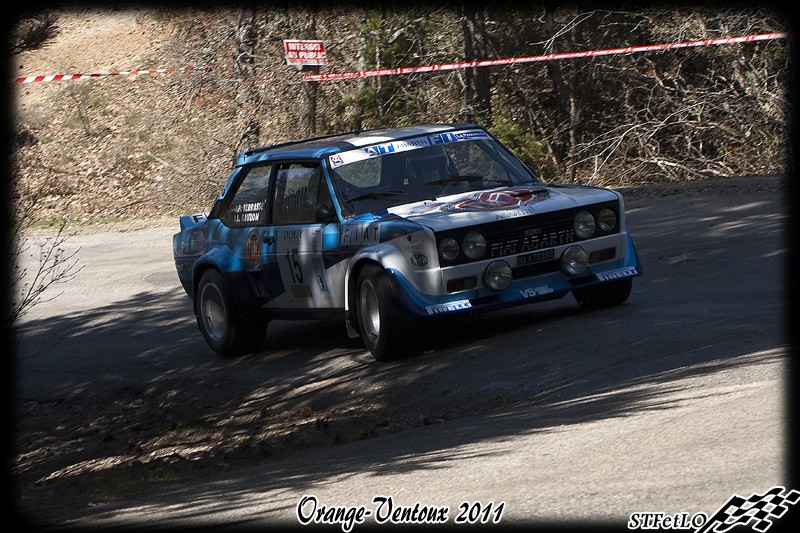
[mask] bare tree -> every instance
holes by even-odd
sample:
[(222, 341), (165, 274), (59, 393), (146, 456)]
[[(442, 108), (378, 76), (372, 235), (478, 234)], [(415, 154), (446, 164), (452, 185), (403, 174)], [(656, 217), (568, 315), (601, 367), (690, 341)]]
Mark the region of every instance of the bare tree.
[[(10, 312), (4, 319), (3, 329), (8, 330), (34, 306), (57, 298), (62, 293), (52, 291), (56, 286), (70, 281), (82, 268), (78, 263), (77, 255), (80, 249), (70, 252), (65, 251), (64, 245), (70, 235), (66, 233), (67, 220), (64, 216), (56, 229), (54, 236), (46, 237), (33, 245), (25, 237), (23, 229), (25, 223), (35, 211), (42, 193), (36, 194), (26, 190), (26, 194), (17, 194), (15, 200), (10, 236), (4, 245), (6, 249), (6, 257), (10, 258), (11, 275), (7, 278), (4, 291), (12, 296)], [(22, 264), (23, 257), (32, 252), (32, 248), (38, 251), (34, 256), (38, 256), (35, 269), (29, 272)]]
[[(22, 266), (21, 257), (30, 252), (32, 247), (24, 237), (23, 230), (26, 221), (32, 220), (40, 199), (50, 192), (46, 188), (24, 189), (18, 184), (8, 183), (6, 198), (10, 199), (11, 208), (9, 219), (3, 226), (7, 233), (2, 244), (10, 271), (5, 277), (2, 291), (9, 303), (9, 309), (2, 317), (2, 329), (7, 332), (12, 330), (14, 324), (32, 308), (41, 303), (55, 299), (61, 294), (53, 291), (54, 286), (70, 281), (81, 269), (77, 259), (78, 250), (68, 253), (63, 247), (69, 236), (65, 232), (67, 220), (63, 217), (53, 237), (46, 238), (38, 243), (38, 260), (36, 269), (30, 273)], [(54, 33), (56, 17), (45, 13), (22, 19), (16, 27), (9, 51), (11, 55), (40, 46)], [(11, 138), (12, 148), (17, 149), (37, 142), (35, 134), (23, 128)]]
[[(319, 82), (304, 82), (302, 86), (302, 98), (300, 114), (300, 120), (301, 126), (304, 131), (304, 135), (309, 136), (315, 135), (317, 131), (317, 103), (319, 88)], [(303, 28), (303, 39), (317, 39), (316, 31), (317, 7), (315, 2), (309, 8)], [(319, 66), (313, 65), (311, 66), (303, 66), (302, 70), (308, 73), (317, 74), (320, 70)]]
[(236, 45), (236, 55), (234, 64), (239, 76), (239, 81), (236, 94), (237, 108), (237, 118), (240, 134), (236, 146), (235, 153), (237, 154), (246, 149), (260, 145), (261, 122), (258, 114), (260, 98), (256, 82), (257, 67), (255, 59), (258, 42), (257, 15), (254, 7), (240, 9), (235, 33)]
[[(491, 86), (490, 70), (486, 68), (467, 68), (465, 72), (465, 96), (468, 112), (465, 118), (468, 121), (477, 121), (488, 127), (492, 125)], [(465, 3), (462, 7), (462, 29), (464, 41), (464, 61), (471, 61), (488, 58), (487, 50), (486, 19), (485, 10), (478, 10), (470, 3)]]

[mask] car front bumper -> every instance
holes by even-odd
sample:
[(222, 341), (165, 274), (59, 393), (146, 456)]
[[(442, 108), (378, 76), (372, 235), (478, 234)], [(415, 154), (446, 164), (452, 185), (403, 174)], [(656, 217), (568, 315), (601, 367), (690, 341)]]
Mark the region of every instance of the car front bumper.
[[(632, 239), (627, 231), (577, 243), (585, 250), (591, 259), (587, 270), (579, 275), (567, 275), (561, 267), (561, 254), (573, 244), (532, 252), (472, 262), (467, 264), (441, 268), (440, 294), (427, 294), (419, 290), (413, 280), (396, 269), (390, 269), (406, 305), (411, 313), (420, 318), (432, 318), (436, 316), (495, 309), (546, 300), (561, 298), (573, 290), (584, 290), (610, 281), (642, 275), (642, 267)], [(504, 260), (511, 268), (513, 275), (511, 283), (501, 291), (493, 290), (483, 283), (483, 274), (490, 263)]]

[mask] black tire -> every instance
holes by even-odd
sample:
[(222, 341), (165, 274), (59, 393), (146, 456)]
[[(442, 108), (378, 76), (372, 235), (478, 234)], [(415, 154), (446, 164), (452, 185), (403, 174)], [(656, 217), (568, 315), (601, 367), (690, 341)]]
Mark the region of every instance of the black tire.
[(355, 304), (361, 336), (366, 347), (378, 361), (388, 361), (409, 355), (417, 350), (416, 334), (417, 324), (413, 317), (409, 315), (389, 275), (378, 265), (366, 265), (360, 272), (357, 283)]
[(632, 288), (632, 278), (626, 278), (605, 283), (586, 290), (577, 290), (573, 291), (573, 295), (580, 306), (587, 309), (596, 309), (620, 304), (626, 301), (630, 295)]
[(224, 357), (235, 357), (256, 352), (261, 346), (264, 340), (268, 321), (244, 321), (239, 314), (227, 284), (221, 273), (214, 269), (210, 269), (203, 273), (199, 283), (195, 300), (195, 312), (198, 326), (208, 344), (215, 352)]

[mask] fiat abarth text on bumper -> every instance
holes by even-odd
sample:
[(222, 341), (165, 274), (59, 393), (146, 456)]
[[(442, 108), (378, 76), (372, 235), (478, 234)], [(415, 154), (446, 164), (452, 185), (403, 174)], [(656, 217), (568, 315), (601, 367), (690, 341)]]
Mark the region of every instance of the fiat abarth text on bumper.
[(180, 217), (180, 230), (172, 239), (179, 282), (193, 301), (198, 326), (212, 350), (227, 357), (261, 350), (268, 322), (273, 319), (342, 319), (352, 337), (360, 336), (371, 353), (380, 361), (405, 354), (415, 329), (425, 321), (574, 295), (579, 305), (594, 308), (623, 303), (631, 293), (632, 279), (643, 271), (626, 224), (623, 198), (618, 192), (597, 187), (546, 184), (485, 129), (475, 124), (404, 127), (327, 136), (253, 149), (241, 154), (229, 179), (208, 213)]

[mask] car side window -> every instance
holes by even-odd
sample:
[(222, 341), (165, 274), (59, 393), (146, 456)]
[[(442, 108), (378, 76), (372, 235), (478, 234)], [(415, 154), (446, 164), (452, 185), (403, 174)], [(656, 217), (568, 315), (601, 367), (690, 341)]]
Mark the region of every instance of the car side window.
[(265, 209), (267, 202), (269, 190), (269, 182), (272, 164), (251, 167), (235, 192), (223, 215), (224, 222), (233, 225), (260, 225), (265, 223), (267, 219)]
[(272, 224), (279, 225), (306, 223), (315, 223), (314, 215), (316, 206), (322, 203), (332, 208), (330, 193), (323, 177), (320, 165), (316, 163), (293, 163), (279, 165), (276, 172), (275, 185), (275, 195), (272, 213)]

